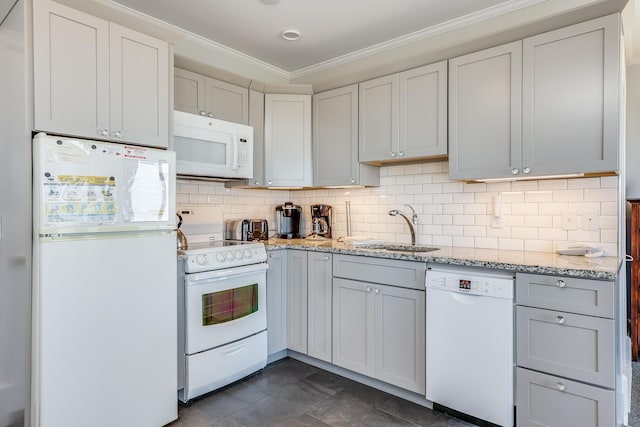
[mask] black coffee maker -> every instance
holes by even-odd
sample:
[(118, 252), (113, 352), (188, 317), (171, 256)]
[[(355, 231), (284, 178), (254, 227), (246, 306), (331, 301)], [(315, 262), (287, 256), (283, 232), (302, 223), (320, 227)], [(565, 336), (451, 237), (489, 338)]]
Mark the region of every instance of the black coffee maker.
[(277, 233), (277, 237), (286, 239), (299, 238), (300, 236), (300, 221), (302, 208), (298, 205), (294, 205), (290, 202), (286, 202), (282, 205), (278, 205), (275, 210), (276, 214)]
[(322, 204), (318, 204), (316, 205), (311, 205), (312, 233), (310, 234), (331, 239), (332, 235), (331, 216), (332, 208), (331, 206)]

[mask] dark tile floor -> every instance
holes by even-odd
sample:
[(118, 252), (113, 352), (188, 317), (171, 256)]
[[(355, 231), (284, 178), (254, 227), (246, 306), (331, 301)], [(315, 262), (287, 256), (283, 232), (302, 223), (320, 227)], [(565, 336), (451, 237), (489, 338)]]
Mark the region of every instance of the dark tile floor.
[(323, 370), (292, 359), (286, 359), (268, 366), (261, 373), (196, 400), (189, 406), (180, 405), (179, 410), (179, 419), (169, 426), (173, 427), (240, 426), (398, 426), (466, 427), (470, 424), (423, 407)]

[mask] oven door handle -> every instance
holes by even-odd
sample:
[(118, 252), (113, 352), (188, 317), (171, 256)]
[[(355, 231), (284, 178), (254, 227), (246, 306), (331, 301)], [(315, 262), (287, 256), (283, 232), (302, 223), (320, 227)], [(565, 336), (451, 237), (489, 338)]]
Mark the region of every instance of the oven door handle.
[(217, 270), (186, 275), (186, 285), (198, 285), (198, 282), (207, 282), (223, 280), (233, 277), (250, 274), (268, 270), (268, 264), (264, 263), (253, 264), (253, 265)]

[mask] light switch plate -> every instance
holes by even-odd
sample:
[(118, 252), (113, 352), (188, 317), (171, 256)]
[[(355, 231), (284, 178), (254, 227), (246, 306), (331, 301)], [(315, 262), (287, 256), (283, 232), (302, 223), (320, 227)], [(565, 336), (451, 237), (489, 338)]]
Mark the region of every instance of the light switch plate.
[(578, 226), (577, 221), (577, 213), (574, 211), (563, 211), (562, 216), (562, 224), (561, 228), (564, 230), (576, 230)]
[(584, 230), (595, 230), (599, 229), (599, 216), (597, 211), (593, 210), (585, 210), (582, 214), (582, 224), (581, 228)]

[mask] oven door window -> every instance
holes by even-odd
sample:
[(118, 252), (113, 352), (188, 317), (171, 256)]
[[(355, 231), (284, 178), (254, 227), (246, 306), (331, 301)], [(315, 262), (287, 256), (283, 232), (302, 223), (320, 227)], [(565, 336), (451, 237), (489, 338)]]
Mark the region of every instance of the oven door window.
[(250, 285), (201, 295), (202, 297), (202, 326), (217, 325), (245, 317), (258, 311), (258, 283)]

